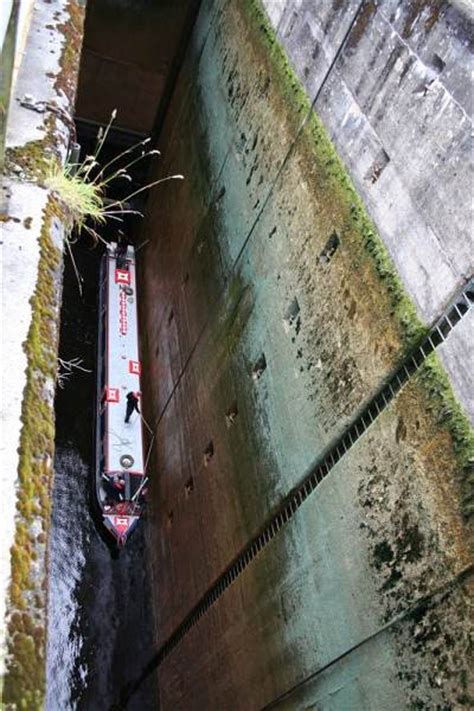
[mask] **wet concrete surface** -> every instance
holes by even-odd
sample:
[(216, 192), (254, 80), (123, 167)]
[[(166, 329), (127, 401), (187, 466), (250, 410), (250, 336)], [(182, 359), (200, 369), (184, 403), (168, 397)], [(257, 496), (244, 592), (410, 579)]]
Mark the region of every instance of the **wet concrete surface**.
[[(224, 2), (204, 3), (160, 140), (160, 175), (183, 173), (186, 180), (151, 193), (144, 230), (148, 240), (141, 259), (143, 354), (147, 418), (155, 423), (156, 446), (152, 460), (160, 475), (150, 495), (150, 562), (159, 594), (156, 598), (157, 638), (163, 644), (296, 484), (303, 480), (405, 356), (416, 329), (412, 305), (404, 300), (403, 312), (391, 294), (397, 279), (384, 252), (378, 263), (365, 243), (370, 224), (326, 136), (316, 123), (300, 131), (302, 117), (284, 68), (272, 65), (254, 16), (246, 20), (240, 5)], [(458, 580), (459, 566), (471, 565), (463, 551), (469, 535), (460, 513), (456, 452), (425, 381), (419, 376), (325, 480), (292, 521), (186, 633), (160, 666), (160, 700), (164, 709), (263, 709), (317, 673), (319, 677), (305, 707), (325, 697), (325, 671), (349, 656), (330, 680), (328, 709), (359, 709), (448, 707), (463, 698), (455, 688), (463, 683), (449, 645), (448, 627), (456, 628), (457, 659), (465, 657), (466, 592)], [(436, 642), (408, 648), (404, 641), (425, 632), (412, 624), (413, 609), (435, 590), (439, 581), (456, 591), (443, 606), (433, 592), (433, 611), (423, 624)], [(342, 688), (338, 699), (333, 698), (333, 684)]]
[[(117, 703), (124, 687), (138, 676), (153, 652), (153, 623), (146, 563), (145, 534), (146, 521), (144, 521), (118, 558), (114, 558), (92, 513), (93, 441), (93, 417), (95, 374), (76, 371), (56, 395), (56, 448), (50, 552), (48, 645), (46, 710), (52, 711), (108, 709)], [(76, 246), (74, 253), (80, 271), (84, 278), (83, 297), (80, 297), (70, 263), (66, 266), (61, 335), (61, 357), (66, 360), (82, 358), (84, 367), (94, 371), (96, 318), (96, 289), (100, 251)], [(158, 708), (153, 678), (149, 678), (129, 702), (127, 710), (151, 711)]]

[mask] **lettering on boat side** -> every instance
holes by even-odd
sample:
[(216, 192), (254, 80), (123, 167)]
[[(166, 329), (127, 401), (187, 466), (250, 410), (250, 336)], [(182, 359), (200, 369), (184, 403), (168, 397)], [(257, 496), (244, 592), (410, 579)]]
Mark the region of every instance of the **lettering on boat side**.
[(128, 330), (128, 324), (127, 301), (127, 297), (126, 292), (122, 289), (120, 292), (119, 315), (120, 333), (123, 337), (127, 334)]

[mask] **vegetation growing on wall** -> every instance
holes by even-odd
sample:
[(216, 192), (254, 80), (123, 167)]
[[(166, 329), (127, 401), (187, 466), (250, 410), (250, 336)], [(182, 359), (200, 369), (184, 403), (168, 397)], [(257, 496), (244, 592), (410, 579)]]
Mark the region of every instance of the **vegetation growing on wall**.
[(436, 354), (432, 354), (425, 361), (419, 372), (419, 378), (427, 396), (428, 406), (432, 413), (438, 426), (449, 432), (459, 471), (459, 482), (461, 493), (461, 505), (464, 518), (471, 518), (474, 514), (474, 431), (453, 393), (447, 374)]
[[(43, 212), (38, 242), (40, 251), (36, 289), (31, 301), (32, 315), (27, 339), (24, 345), (27, 358), (26, 383), (22, 403), (18, 474), (17, 507), (14, 542), (11, 551), (11, 579), (7, 604), (7, 648), (6, 671), (3, 683), (3, 702), (11, 708), (38, 710), (44, 707), (47, 603), (47, 576), (48, 538), (50, 522), (54, 440), (54, 416), (53, 403), (57, 364), (58, 326), (62, 253), (51, 240), (54, 222), (64, 223), (66, 217), (62, 208), (53, 197), (49, 195)], [(45, 133), (42, 139), (6, 151), (6, 169), (20, 179), (42, 184), (52, 163), (59, 164), (63, 153), (64, 126), (59, 127), (59, 117), (71, 128), (65, 113), (53, 104), (47, 108), (43, 124)], [(55, 88), (63, 91), (72, 102), (77, 76), (84, 9), (77, 0), (72, 0), (66, 5), (67, 21), (57, 28), (65, 38)], [(25, 229), (31, 228), (31, 218), (25, 218)], [(59, 11), (53, 18), (60, 19)]]
[[(315, 188), (323, 203), (329, 202), (334, 213), (343, 225), (343, 237), (353, 253), (354, 261), (362, 260), (369, 264), (379, 279), (381, 289), (387, 296), (390, 314), (397, 324), (407, 352), (416, 347), (427, 333), (427, 328), (418, 317), (416, 309), (405, 289), (386, 247), (355, 188), (347, 171), (316, 112), (312, 108), (312, 103), (291, 65), (259, 0), (246, 0), (243, 4), (248, 15), (250, 24), (258, 29), (260, 39), (272, 66), (272, 80), (278, 82), (279, 90), (295, 119), (295, 129), (300, 132), (298, 139), (302, 144), (301, 154), (308, 163), (308, 174), (314, 176)], [(474, 456), (474, 433), (466, 416), (454, 395), (448, 378), (437, 356), (430, 356), (421, 370), (421, 380), (438, 423), (450, 433), (457, 462), (462, 475), (462, 505), (465, 516), (472, 514), (474, 507), (474, 474), (471, 466)]]
[(44, 211), (42, 231), (40, 237), (40, 257), (37, 287), (31, 301), (32, 319), (25, 347), (27, 358), (26, 384), (22, 408), (22, 427), (19, 450), (18, 491), (15, 539), (11, 550), (12, 568), (7, 614), (8, 624), (7, 653), (7, 668), (4, 684), (4, 703), (16, 704), (16, 708), (41, 709), (45, 680), (46, 570), (47, 564), (47, 541), (50, 517), (54, 436), (54, 422), (53, 401), (58, 336), (57, 313), (59, 302), (61, 254), (51, 241), (52, 220), (59, 215), (57, 204), (50, 198)]
[(426, 331), (417, 314), (414, 306), (407, 294), (383, 241), (358, 194), (321, 121), (313, 109), (310, 98), (291, 65), (259, 0), (244, 0), (252, 24), (259, 28), (261, 39), (272, 67), (272, 80), (278, 82), (279, 91), (295, 118), (295, 129), (302, 132), (298, 139), (303, 143), (302, 153), (309, 166), (308, 174), (313, 176), (322, 202), (328, 202), (344, 224), (345, 237), (350, 243), (356, 254), (362, 248), (365, 253), (365, 258), (371, 262), (388, 295), (392, 310), (407, 348), (415, 347)]

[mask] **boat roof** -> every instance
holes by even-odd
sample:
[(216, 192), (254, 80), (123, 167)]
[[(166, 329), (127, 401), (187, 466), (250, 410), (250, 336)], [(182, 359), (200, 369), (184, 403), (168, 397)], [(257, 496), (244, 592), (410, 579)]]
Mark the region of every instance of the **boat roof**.
[(141, 367), (138, 349), (138, 333), (135, 256), (133, 247), (129, 246), (124, 256), (126, 263), (126, 268), (117, 268), (116, 257), (116, 245), (112, 244), (107, 246), (106, 263), (107, 274), (106, 313), (107, 324), (105, 345), (106, 377), (107, 425), (105, 443), (105, 471), (112, 472), (126, 470), (133, 474), (144, 474), (142, 431), (141, 417), (135, 410), (131, 416), (129, 423), (125, 423), (127, 397), (128, 393), (135, 393), (140, 400), (140, 379)]

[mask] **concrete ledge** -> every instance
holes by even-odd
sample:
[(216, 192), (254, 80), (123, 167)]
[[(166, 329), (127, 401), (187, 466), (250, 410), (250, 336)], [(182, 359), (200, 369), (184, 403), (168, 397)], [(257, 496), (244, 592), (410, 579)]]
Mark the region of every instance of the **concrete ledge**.
[(32, 709), (42, 708), (45, 682), (45, 651), (47, 592), (47, 566), (54, 445), (54, 413), (53, 406), (57, 361), (63, 244), (67, 221), (64, 212), (43, 185), (50, 163), (64, 163), (72, 127), (72, 116), (82, 37), (83, 10), (77, 0), (35, 3), (8, 117), (6, 163), (7, 175), (2, 181), (3, 268), (4, 362), (3, 400), (1, 418), (4, 431), (2, 456), (3, 531), (0, 553), (0, 618), (3, 632), (6, 623), (6, 647), (1, 650), (1, 664), (4, 677), (4, 703)]

